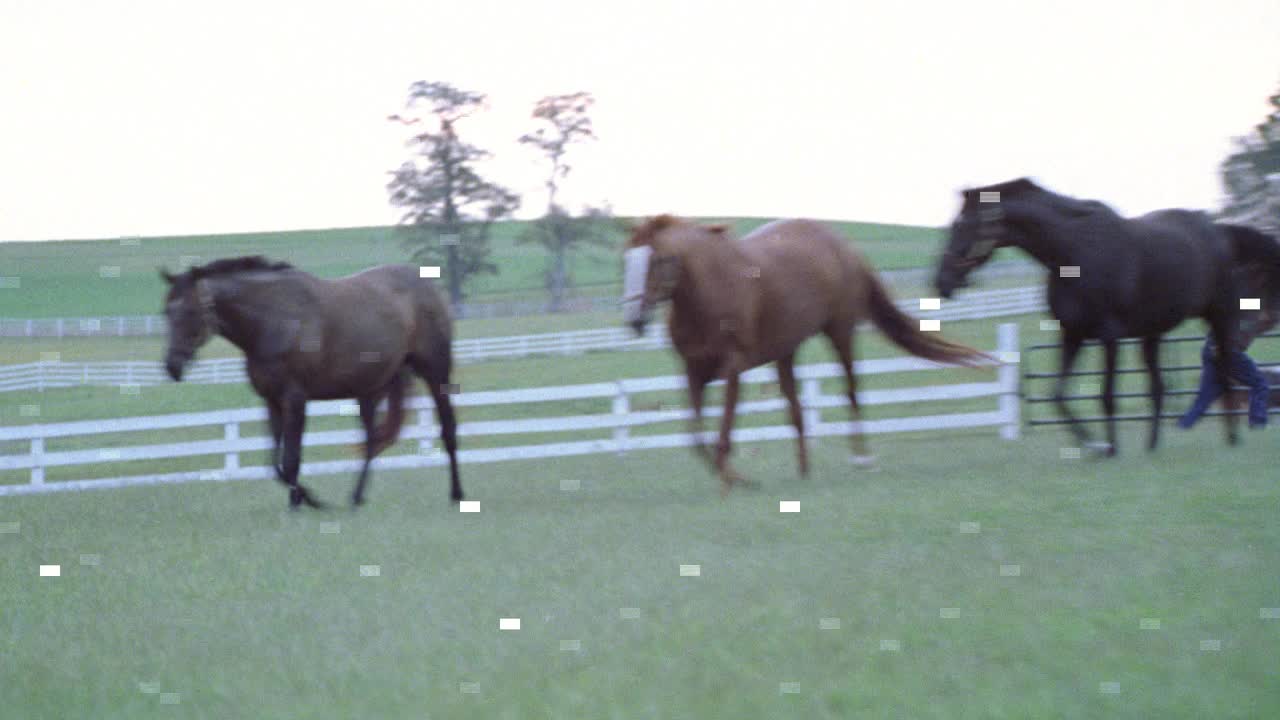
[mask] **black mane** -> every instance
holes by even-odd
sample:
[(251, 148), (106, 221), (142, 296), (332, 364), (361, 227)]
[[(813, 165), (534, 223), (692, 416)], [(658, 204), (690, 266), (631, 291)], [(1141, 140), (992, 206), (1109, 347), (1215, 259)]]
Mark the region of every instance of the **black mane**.
[(1119, 216), (1106, 204), (1095, 200), (1079, 199), (1049, 191), (1028, 178), (1024, 177), (978, 188), (964, 190), (965, 207), (977, 206), (980, 199), (979, 194), (983, 192), (999, 192), (1001, 200), (1020, 198), (1035, 195), (1043, 198), (1057, 210), (1071, 216), (1079, 216), (1097, 213), (1106, 213), (1118, 218)]
[(194, 266), (188, 271), (193, 279), (199, 279), (216, 276), (222, 276), (239, 272), (254, 271), (280, 271), (296, 269), (291, 264), (284, 262), (273, 262), (260, 255), (216, 260), (202, 266)]

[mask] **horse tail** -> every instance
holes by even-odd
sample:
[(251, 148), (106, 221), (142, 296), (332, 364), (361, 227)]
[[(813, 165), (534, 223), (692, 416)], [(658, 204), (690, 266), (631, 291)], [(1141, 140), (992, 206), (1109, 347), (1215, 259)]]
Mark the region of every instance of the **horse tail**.
[(949, 341), (937, 335), (924, 332), (919, 329), (919, 321), (898, 309), (884, 286), (874, 274), (868, 272), (866, 277), (870, 284), (870, 315), (875, 325), (896, 344), (913, 355), (937, 362), (957, 364), (973, 367), (994, 361), (990, 355), (967, 346)]
[[(407, 369), (400, 369), (390, 382), (387, 388), (387, 412), (381, 422), (375, 426), (371, 439), (373, 446), (372, 457), (375, 457), (397, 441), (403, 425), (404, 415), (404, 404), (409, 378)], [(363, 457), (366, 445), (362, 443), (356, 446), (358, 453)]]
[(404, 404), (409, 377), (407, 369), (403, 369), (395, 375), (388, 388), (387, 405), (387, 414), (375, 433), (376, 441), (374, 452), (375, 456), (392, 445), (398, 440), (403, 425), (404, 415)]

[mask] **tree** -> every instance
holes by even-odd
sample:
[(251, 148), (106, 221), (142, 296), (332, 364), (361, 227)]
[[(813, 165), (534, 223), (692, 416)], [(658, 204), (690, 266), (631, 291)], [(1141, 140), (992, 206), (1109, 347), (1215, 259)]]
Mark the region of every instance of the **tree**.
[(1280, 230), (1280, 93), (1270, 96), (1270, 102), (1275, 110), (1247, 136), (1236, 138), (1236, 151), (1221, 164), (1222, 180), (1228, 196), (1221, 215), (1227, 220), (1256, 226), (1266, 231), (1275, 232)]
[[(486, 96), (457, 89), (446, 83), (418, 81), (411, 85), (406, 108), (411, 110), (421, 102), (427, 106), (428, 121), (434, 119), (439, 130), (428, 130), (412, 136), (406, 145), (414, 150), (413, 157), (391, 172), (387, 187), (392, 205), (406, 209), (400, 221), (411, 228), (408, 244), (414, 248), (412, 259), (423, 264), (442, 264), (450, 301), (456, 307), (464, 298), (464, 287), (471, 278), (484, 273), (496, 274), (498, 269), (490, 260), (489, 235), (494, 221), (510, 216), (519, 205), (519, 197), (514, 193), (482, 177), (475, 169), (475, 163), (490, 156), (488, 152), (460, 140), (455, 129), (455, 123), (482, 108)], [(424, 118), (393, 115), (387, 119), (409, 126), (422, 123)]]
[(550, 164), (550, 171), (545, 184), (549, 195), (546, 214), (527, 232), (521, 235), (519, 242), (537, 242), (543, 245), (552, 256), (545, 283), (551, 295), (550, 310), (556, 312), (563, 309), (566, 292), (569, 285), (568, 254), (585, 243), (607, 245), (610, 241), (610, 215), (607, 208), (588, 208), (577, 218), (555, 201), (560, 184), (572, 169), (564, 157), (574, 143), (596, 138), (588, 112), (595, 99), (587, 92), (578, 93), (545, 97), (536, 103), (532, 116), (539, 124), (533, 132), (520, 137), (518, 142), (531, 146), (545, 154)]

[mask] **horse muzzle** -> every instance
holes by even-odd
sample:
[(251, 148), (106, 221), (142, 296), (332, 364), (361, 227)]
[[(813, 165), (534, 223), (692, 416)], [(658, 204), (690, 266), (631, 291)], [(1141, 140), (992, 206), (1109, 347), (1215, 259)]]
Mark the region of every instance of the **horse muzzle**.
[(169, 356), (166, 360), (165, 364), (166, 370), (170, 377), (176, 382), (181, 382), (188, 359), (175, 356)]

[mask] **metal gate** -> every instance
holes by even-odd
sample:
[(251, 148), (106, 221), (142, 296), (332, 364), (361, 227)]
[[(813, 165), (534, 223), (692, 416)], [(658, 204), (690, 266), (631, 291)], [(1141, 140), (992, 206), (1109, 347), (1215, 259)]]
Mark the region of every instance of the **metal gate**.
[[(1179, 418), (1185, 410), (1184, 404), (1168, 403), (1170, 398), (1197, 395), (1201, 367), (1200, 350), (1206, 335), (1165, 337), (1162, 341), (1161, 357), (1162, 371), (1165, 382), (1165, 409), (1160, 418)], [(1023, 372), (1020, 379), (1019, 396), (1028, 406), (1053, 402), (1052, 389), (1058, 377), (1057, 369), (1061, 344), (1035, 344), (1025, 347), (1022, 357)], [(1123, 349), (1140, 345), (1140, 339), (1126, 338), (1119, 341), (1120, 349), (1117, 360), (1117, 384), (1122, 375), (1147, 374), (1139, 354), (1137, 366), (1126, 366), (1124, 359), (1134, 354)], [(1029, 406), (1023, 414), (1027, 426), (1068, 424), (1067, 420), (1055, 415), (1051, 418), (1037, 418)], [(1052, 371), (1036, 371), (1035, 355), (1052, 351)], [(1095, 347), (1100, 353), (1101, 343), (1092, 340), (1086, 342), (1077, 360), (1077, 366), (1093, 354)], [(1101, 401), (1101, 386), (1100, 382), (1097, 394), (1069, 394), (1064, 397), (1068, 402), (1083, 400)], [(1104, 370), (1075, 370), (1070, 376), (1073, 382), (1082, 377), (1104, 377)], [(1150, 421), (1150, 411), (1144, 414), (1116, 414), (1116, 421)], [(1149, 391), (1145, 388), (1139, 392), (1115, 392), (1116, 401), (1126, 398), (1149, 398)], [(1100, 415), (1076, 415), (1080, 422), (1103, 422), (1106, 418)], [(1258, 336), (1250, 350), (1256, 349), (1262, 340), (1280, 337), (1280, 331)], [(1206, 411), (1205, 416), (1219, 416), (1227, 414), (1225, 410)], [(1230, 414), (1247, 416), (1247, 408), (1243, 407)], [(1276, 366), (1280, 363), (1258, 363), (1260, 369)], [(1247, 390), (1245, 386), (1232, 385), (1231, 390)], [(1172, 353), (1176, 363), (1166, 363)], [(1173, 404), (1177, 412), (1169, 409)]]

